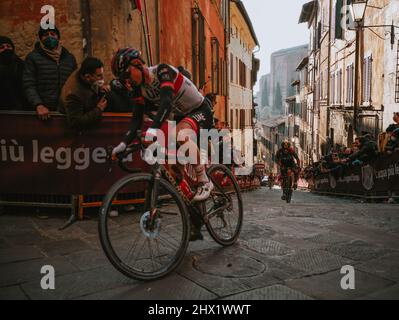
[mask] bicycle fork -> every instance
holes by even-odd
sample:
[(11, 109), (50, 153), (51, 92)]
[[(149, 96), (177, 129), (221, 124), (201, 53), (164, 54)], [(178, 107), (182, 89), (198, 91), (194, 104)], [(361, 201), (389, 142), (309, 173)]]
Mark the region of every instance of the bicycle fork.
[(154, 167), (154, 173), (152, 181), (150, 182), (149, 189), (146, 196), (145, 203), (145, 211), (149, 211), (150, 215), (149, 214), (149, 218), (146, 223), (146, 227), (150, 230), (154, 229), (156, 225), (156, 220), (158, 216), (158, 213), (157, 202), (159, 190), (161, 175), (161, 170), (159, 166), (158, 165), (155, 169)]

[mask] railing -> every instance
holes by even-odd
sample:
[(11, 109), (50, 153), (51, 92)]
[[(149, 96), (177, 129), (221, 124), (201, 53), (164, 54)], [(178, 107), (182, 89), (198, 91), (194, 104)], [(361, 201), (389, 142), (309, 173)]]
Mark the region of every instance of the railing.
[[(67, 128), (64, 115), (52, 112), (50, 120), (45, 122), (38, 120), (36, 115), (32, 112), (0, 112), (0, 173), (3, 183), (0, 184), (0, 205), (7, 206), (25, 206), (63, 208), (71, 208), (71, 216), (69, 223), (76, 219), (83, 219), (83, 209), (101, 205), (102, 197), (114, 182), (126, 175), (118, 166), (111, 166), (106, 156), (107, 147), (118, 144), (124, 134), (128, 130), (131, 114), (104, 114), (101, 125), (94, 129), (78, 133)], [(137, 154), (131, 161), (135, 161), (135, 167), (141, 167), (145, 172), (149, 168)], [(131, 200), (136, 203), (139, 199)]]
[(312, 191), (317, 193), (365, 198), (370, 199), (385, 199), (399, 197), (399, 152), (390, 156), (382, 154), (374, 161), (363, 166), (347, 167), (343, 171), (337, 170), (332, 173), (318, 175), (309, 181)]

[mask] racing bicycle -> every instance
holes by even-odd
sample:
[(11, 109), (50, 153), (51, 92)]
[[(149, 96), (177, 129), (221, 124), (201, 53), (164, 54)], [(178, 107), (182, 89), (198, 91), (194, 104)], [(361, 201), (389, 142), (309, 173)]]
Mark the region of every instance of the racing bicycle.
[(206, 201), (198, 203), (191, 202), (198, 184), (193, 166), (189, 164), (182, 166), (155, 163), (148, 174), (139, 169), (135, 168), (136, 163), (127, 159), (137, 152), (144, 154), (146, 147), (141, 139), (129, 146), (125, 152), (118, 157), (118, 164), (126, 172), (130, 174), (115, 183), (110, 189), (104, 199), (100, 210), (99, 225), (100, 242), (107, 257), (113, 266), (124, 275), (133, 279), (148, 281), (161, 278), (169, 274), (179, 266), (185, 256), (190, 240), (191, 230), (201, 230), (205, 226), (211, 237), (222, 246), (230, 246), (237, 242), (242, 227), (243, 219), (243, 203), (240, 188), (232, 171), (224, 165), (213, 165), (207, 166), (207, 174), (215, 186), (210, 197)]

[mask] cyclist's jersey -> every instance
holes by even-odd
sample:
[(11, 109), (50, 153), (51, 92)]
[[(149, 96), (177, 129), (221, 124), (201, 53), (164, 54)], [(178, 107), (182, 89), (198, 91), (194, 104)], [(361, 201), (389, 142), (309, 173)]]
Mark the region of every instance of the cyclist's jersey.
[(287, 153), (286, 151), (285, 153), (284, 149), (281, 149), (277, 151), (276, 158), (277, 160), (279, 165), (285, 167), (296, 167), (296, 165), (295, 160), (296, 160), (298, 165), (300, 165), (299, 158), (293, 148), (290, 148)]
[[(145, 111), (150, 105), (152, 110), (158, 110), (151, 127), (159, 129), (161, 125), (168, 117), (171, 112), (174, 114), (175, 118), (184, 117), (191, 114), (195, 115), (196, 110), (200, 110), (206, 100), (193, 83), (181, 73), (178, 69), (166, 64), (162, 64), (148, 68), (151, 80), (150, 84), (145, 83), (138, 87), (133, 88), (130, 98), (133, 104), (132, 110), (134, 115), (129, 130), (125, 136), (124, 142), (128, 144), (134, 139), (136, 132), (142, 125), (142, 118)], [(205, 117), (208, 123), (213, 119), (211, 110), (209, 115)], [(200, 122), (197, 118), (195, 121)]]
[(161, 89), (165, 87), (169, 87), (173, 90), (172, 107), (172, 111), (175, 115), (182, 116), (187, 115), (201, 106), (205, 98), (203, 96), (192, 82), (181, 73), (178, 69), (166, 64), (163, 64), (155, 66), (149, 68), (150, 75), (153, 80), (151, 84), (144, 84), (141, 89), (143, 97), (157, 107), (161, 107)]

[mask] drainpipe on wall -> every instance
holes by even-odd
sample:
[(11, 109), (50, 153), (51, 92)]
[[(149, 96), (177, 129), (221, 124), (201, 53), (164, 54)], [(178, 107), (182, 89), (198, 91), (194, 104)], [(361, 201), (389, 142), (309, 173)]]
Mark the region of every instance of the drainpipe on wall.
[(226, 95), (225, 100), (225, 107), (224, 105), (225, 113), (225, 126), (227, 122), (228, 124), (229, 122), (229, 127), (231, 127), (231, 123), (230, 114), (229, 102), (230, 84), (229, 69), (230, 71), (230, 56), (228, 50), (230, 46), (230, 24), (231, 20), (230, 2), (228, 1), (224, 4), (226, 7), (226, 11), (225, 32), (224, 37), (225, 35), (225, 49), (224, 47), (225, 55), (225, 65), (226, 63), (225, 77), (226, 81), (225, 86), (226, 86), (225, 91)]
[(91, 56), (93, 55), (92, 40), (91, 19), (91, 9), (89, 0), (81, 0), (80, 4), (81, 8), (81, 20), (82, 24), (83, 46), (83, 57)]
[(355, 92), (354, 97), (353, 120), (353, 136), (357, 135), (358, 133), (358, 114), (361, 96), (360, 98), (360, 90), (361, 84), (360, 86), (361, 69), (360, 71), (361, 65), (361, 61), (362, 61), (359, 55), (361, 50), (360, 46), (361, 36), (361, 27), (357, 25), (356, 30), (356, 39), (355, 62), (355, 86), (354, 90)]
[[(315, 150), (315, 124), (316, 104), (316, 55), (316, 51), (315, 44), (313, 44), (313, 49), (312, 47), (313, 53), (313, 99), (312, 104), (313, 102), (312, 119), (312, 164), (313, 162), (313, 153)], [(314, 19), (313, 40), (314, 43), (316, 40), (317, 28), (317, 10)], [(316, 152), (316, 156), (318, 159), (318, 149)]]
[(156, 64), (160, 63), (160, 13), (159, 15), (160, 5), (159, 0), (155, 0), (155, 29), (156, 36), (155, 34), (156, 40)]
[[(326, 133), (326, 137), (330, 136), (330, 131), (331, 113), (330, 109), (331, 99), (331, 60), (332, 40), (332, 27), (331, 29), (332, 23), (332, 22), (333, 1), (330, 1), (329, 18), (329, 37), (328, 64), (328, 86), (327, 90), (328, 94), (327, 109), (327, 114)], [(333, 141), (335, 137), (330, 137)]]

